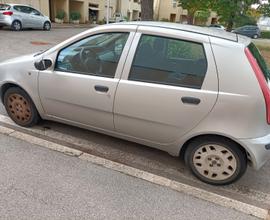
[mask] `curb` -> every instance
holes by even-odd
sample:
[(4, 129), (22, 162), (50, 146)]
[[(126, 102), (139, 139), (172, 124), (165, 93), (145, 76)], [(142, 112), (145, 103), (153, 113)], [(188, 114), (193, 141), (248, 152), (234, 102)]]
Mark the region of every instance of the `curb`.
[(158, 185), (167, 187), (175, 191), (189, 195), (199, 199), (213, 203), (224, 207), (229, 208), (236, 210), (245, 214), (251, 215), (261, 219), (270, 220), (270, 214), (269, 210), (257, 207), (253, 205), (247, 204), (234, 199), (223, 196), (195, 187), (163, 177), (135, 168), (119, 163), (83, 152), (66, 146), (49, 141), (9, 128), (0, 125), (0, 133), (23, 141), (43, 147), (72, 156), (115, 171), (137, 178), (153, 183)]
[(83, 25), (75, 25), (61, 24), (57, 25), (53, 24), (52, 27), (52, 29), (69, 29), (82, 28), (86, 28), (88, 29), (93, 28), (97, 26), (99, 25), (88, 24), (90, 25), (85, 24)]

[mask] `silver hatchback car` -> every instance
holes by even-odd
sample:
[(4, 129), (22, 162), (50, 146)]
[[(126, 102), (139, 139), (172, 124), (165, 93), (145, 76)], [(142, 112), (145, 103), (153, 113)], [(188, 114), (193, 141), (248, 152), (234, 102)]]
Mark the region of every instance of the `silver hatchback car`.
[(46, 51), (9, 60), (0, 64), (0, 78), (1, 98), (10, 117), (20, 126), (33, 126), (41, 119), (53, 120), (88, 129), (139, 143), (163, 150), (175, 156), (182, 156), (195, 175), (204, 182), (219, 185), (233, 183), (245, 173), (248, 163), (256, 169), (261, 168), (270, 157), (270, 106), (269, 73), (266, 65), (258, 50), (249, 38), (222, 31), (186, 25), (154, 22), (133, 22), (100, 26), (73, 37)]
[(0, 4), (0, 27), (1, 29), (4, 25), (5, 26), (11, 27), (12, 30), (19, 31), (25, 28), (42, 29), (48, 31), (51, 29), (51, 23), (50, 19), (46, 16), (42, 15), (39, 11), (31, 7), (26, 5), (14, 4)]

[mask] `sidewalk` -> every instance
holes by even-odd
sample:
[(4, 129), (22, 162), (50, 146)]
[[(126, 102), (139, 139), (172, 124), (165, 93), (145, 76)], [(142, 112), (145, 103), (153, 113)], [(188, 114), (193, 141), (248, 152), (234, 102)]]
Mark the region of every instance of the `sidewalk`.
[(249, 220), (256, 218), (204, 201), (176, 192), (165, 187), (160, 186), (135, 178), (104, 168), (97, 166), (85, 161), (21, 141), (8, 136), (0, 135), (0, 219), (115, 219), (119, 220), (124, 219), (195, 219), (237, 219)]

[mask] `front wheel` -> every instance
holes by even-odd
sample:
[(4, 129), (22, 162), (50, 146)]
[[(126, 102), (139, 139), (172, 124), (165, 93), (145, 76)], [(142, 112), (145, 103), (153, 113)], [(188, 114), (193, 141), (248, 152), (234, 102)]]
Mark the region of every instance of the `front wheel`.
[(11, 87), (5, 92), (4, 97), (4, 105), (7, 112), (11, 119), (17, 124), (24, 127), (30, 127), (36, 124), (37, 124), (40, 119), (39, 115), (35, 106), (33, 102), (26, 92), (20, 88), (18, 87)]
[(256, 34), (252, 37), (255, 39), (258, 39), (259, 36)]
[(44, 23), (43, 30), (48, 31), (50, 31), (51, 27), (51, 23), (47, 21), (47, 22)]
[(247, 167), (247, 157), (245, 152), (243, 152), (237, 144), (229, 140), (224, 138), (208, 137), (203, 137), (193, 140), (189, 145), (186, 151), (185, 156), (185, 162), (190, 168), (194, 175), (202, 181), (214, 185), (226, 185), (234, 182), (240, 178), (245, 172)]

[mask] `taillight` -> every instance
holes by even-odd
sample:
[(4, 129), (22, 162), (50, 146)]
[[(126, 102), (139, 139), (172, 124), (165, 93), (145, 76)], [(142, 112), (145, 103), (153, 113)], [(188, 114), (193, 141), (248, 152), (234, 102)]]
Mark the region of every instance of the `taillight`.
[(264, 96), (266, 107), (266, 113), (267, 123), (270, 124), (270, 91), (267, 82), (261, 69), (257, 61), (252, 54), (248, 48), (246, 48), (245, 51), (245, 53), (252, 67), (257, 79), (260, 86), (263, 94)]
[(13, 12), (11, 11), (10, 11), (3, 12), (3, 16), (4, 15), (12, 16), (13, 14)]

